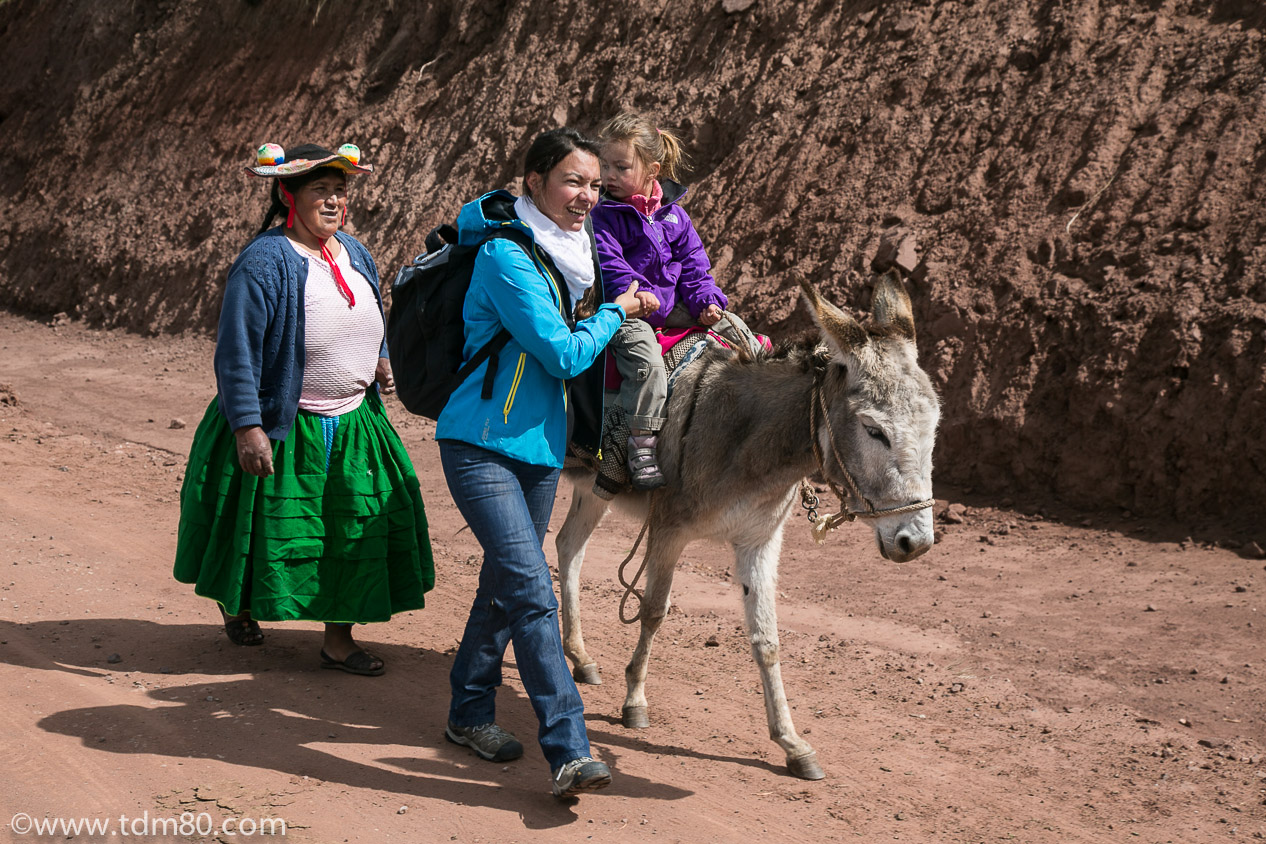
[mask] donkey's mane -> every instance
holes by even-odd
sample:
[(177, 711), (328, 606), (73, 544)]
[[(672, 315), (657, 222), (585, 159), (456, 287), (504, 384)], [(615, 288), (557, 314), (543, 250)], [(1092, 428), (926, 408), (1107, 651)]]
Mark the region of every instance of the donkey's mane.
[[(736, 361), (742, 363), (785, 361), (796, 365), (802, 372), (809, 372), (824, 367), (830, 358), (830, 352), (817, 333), (810, 331), (795, 337), (779, 341), (771, 351), (762, 351), (751, 357), (737, 356)], [(877, 340), (904, 339), (898, 326), (880, 325), (868, 320), (862, 326), (869, 336)]]
[(795, 365), (803, 372), (810, 372), (825, 365), (830, 354), (816, 333), (806, 332), (798, 337), (782, 340), (770, 351), (762, 351), (756, 355), (753, 362), (766, 362), (783, 361)]

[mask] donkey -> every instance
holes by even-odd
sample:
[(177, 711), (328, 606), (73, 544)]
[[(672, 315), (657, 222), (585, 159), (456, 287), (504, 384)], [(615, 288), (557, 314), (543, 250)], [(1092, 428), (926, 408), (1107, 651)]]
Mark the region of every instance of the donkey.
[[(789, 772), (806, 780), (825, 777), (814, 750), (794, 729), (781, 677), (775, 599), (783, 526), (794, 507), (802, 478), (819, 472), (839, 494), (842, 507), (862, 506), (842, 518), (870, 518), (882, 557), (899, 563), (914, 559), (933, 545), (931, 464), (940, 404), (930, 381), (918, 365), (911, 303), (894, 269), (876, 281), (871, 318), (863, 325), (821, 297), (808, 282), (800, 282), (821, 337), (746, 359), (717, 347), (678, 377), (669, 404), (668, 422), (659, 437), (660, 463), (669, 485), (651, 494), (626, 493), (615, 501), (648, 519), (640, 638), (626, 672), (627, 691), (621, 717), (625, 727), (649, 727), (645, 685), (651, 642), (668, 609), (675, 564), (688, 541), (701, 537), (726, 541), (734, 547), (752, 653), (761, 673), (770, 737), (785, 750)], [(601, 684), (597, 666), (584, 649), (579, 614), (579, 577), (586, 545), (609, 505), (592, 492), (593, 472), (568, 470), (574, 489), (571, 506), (557, 539), (564, 647), (577, 682)]]

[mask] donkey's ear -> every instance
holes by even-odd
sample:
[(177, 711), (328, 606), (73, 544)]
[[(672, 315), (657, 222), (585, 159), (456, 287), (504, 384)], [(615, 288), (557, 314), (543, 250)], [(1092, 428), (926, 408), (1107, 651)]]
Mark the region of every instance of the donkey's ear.
[(839, 352), (847, 354), (859, 349), (868, 342), (868, 335), (858, 322), (842, 310), (820, 296), (814, 287), (801, 276), (799, 282), (812, 316), (827, 341)]
[(911, 301), (895, 268), (891, 268), (880, 277), (876, 283), (872, 299), (872, 313), (875, 323), (880, 326), (891, 327), (898, 335), (906, 338), (913, 342), (916, 336)]

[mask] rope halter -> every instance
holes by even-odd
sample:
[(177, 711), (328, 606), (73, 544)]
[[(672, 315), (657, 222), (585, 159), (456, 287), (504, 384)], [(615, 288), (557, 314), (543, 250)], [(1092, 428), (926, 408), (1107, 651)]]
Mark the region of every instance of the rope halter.
[[(932, 507), (935, 503), (931, 498), (892, 508), (876, 508), (872, 502), (861, 493), (854, 479), (841, 458), (822, 393), (822, 376), (815, 374), (810, 401), (809, 419), (812, 450), (819, 471), (840, 502), (840, 513), (819, 516), (817, 512), (818, 499), (811, 486), (803, 479), (800, 484), (801, 502), (811, 523), (815, 543), (825, 543), (825, 534), (842, 524), (859, 518), (872, 519), (915, 512)], [(818, 430), (819, 411), (835, 467), (847, 486), (847, 493), (837, 485), (828, 471), (819, 443)], [(861, 501), (865, 509), (850, 509), (849, 500)]]

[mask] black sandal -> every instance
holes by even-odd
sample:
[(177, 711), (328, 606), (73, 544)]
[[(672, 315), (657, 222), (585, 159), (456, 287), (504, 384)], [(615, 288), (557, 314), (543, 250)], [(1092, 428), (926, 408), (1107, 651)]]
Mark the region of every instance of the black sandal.
[(333, 659), (323, 648), (320, 653), (322, 668), (337, 669), (350, 673), (365, 676), (379, 676), (385, 672), (385, 663), (379, 658), (362, 649), (355, 651), (341, 661)]
[(265, 640), (258, 622), (244, 613), (234, 616), (230, 616), (221, 608), (221, 612), (224, 623), (225, 632), (230, 641), (237, 646), (255, 646), (262, 645)]

